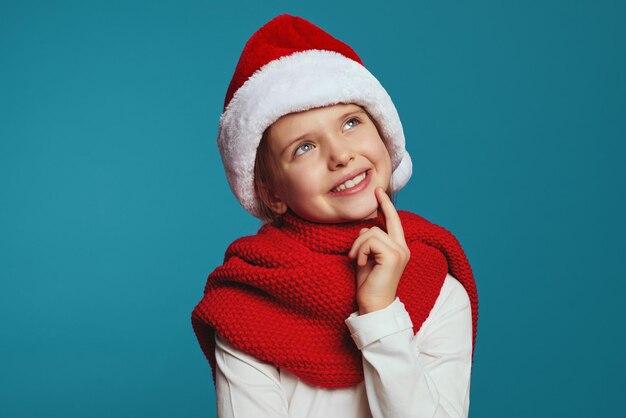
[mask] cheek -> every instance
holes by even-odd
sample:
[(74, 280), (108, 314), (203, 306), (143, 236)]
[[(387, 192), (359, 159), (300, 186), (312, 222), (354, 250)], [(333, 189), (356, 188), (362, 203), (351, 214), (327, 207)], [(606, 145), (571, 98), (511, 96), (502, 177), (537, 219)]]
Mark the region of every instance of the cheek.
[(310, 167), (303, 167), (302, 169), (292, 170), (287, 174), (285, 185), (290, 196), (303, 196), (316, 194), (319, 190), (321, 180), (318, 172), (314, 169)]
[(297, 195), (301, 197), (314, 194), (316, 190), (316, 186), (318, 183), (314, 181), (314, 180), (304, 176), (299, 177), (295, 178), (289, 183), (290, 194), (293, 196)]
[(384, 166), (390, 170), (391, 170), (391, 159), (390, 155), (383, 142), (381, 140), (377, 145), (376, 150), (375, 148), (374, 152), (376, 155), (379, 162)]
[(381, 175), (383, 175), (383, 180), (386, 184), (387, 191), (390, 187), (392, 172), (392, 165), (391, 158), (383, 144), (383, 148), (380, 151), (380, 159), (379, 166), (381, 170)]
[(391, 158), (389, 154), (385, 149), (386, 156), (385, 157), (386, 164), (389, 171), (390, 174), (392, 170), (392, 163)]

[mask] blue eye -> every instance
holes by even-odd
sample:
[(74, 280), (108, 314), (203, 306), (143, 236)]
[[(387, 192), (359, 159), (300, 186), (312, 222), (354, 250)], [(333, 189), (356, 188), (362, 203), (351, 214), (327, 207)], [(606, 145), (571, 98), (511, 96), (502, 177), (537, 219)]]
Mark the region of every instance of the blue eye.
[(359, 119), (355, 118), (352, 118), (348, 120), (344, 125), (345, 126), (352, 122), (357, 122), (351, 126), (351, 128), (359, 124), (361, 124), (360, 123)]
[(304, 143), (297, 147), (294, 153), (295, 156), (301, 155), (307, 152), (314, 147), (312, 144), (308, 143)]

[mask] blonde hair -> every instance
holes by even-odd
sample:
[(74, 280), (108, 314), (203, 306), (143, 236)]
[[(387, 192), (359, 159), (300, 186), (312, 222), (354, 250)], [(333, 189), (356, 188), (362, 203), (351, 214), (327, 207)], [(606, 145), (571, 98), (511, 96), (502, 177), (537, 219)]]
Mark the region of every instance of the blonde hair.
[(254, 175), (254, 183), (257, 205), (259, 208), (259, 213), (261, 220), (265, 223), (275, 223), (280, 219), (281, 215), (272, 210), (265, 202), (269, 200), (271, 192), (277, 188), (277, 180), (280, 175), (280, 171), (276, 162), (270, 151), (269, 144), (269, 128), (264, 131), (258, 147), (255, 160)]

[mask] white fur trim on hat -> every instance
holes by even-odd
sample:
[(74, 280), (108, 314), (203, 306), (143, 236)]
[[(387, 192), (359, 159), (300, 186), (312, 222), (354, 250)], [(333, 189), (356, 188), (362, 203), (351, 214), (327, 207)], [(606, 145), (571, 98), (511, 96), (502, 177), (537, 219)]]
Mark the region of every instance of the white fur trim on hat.
[(271, 124), (286, 114), (339, 103), (354, 103), (365, 108), (381, 129), (380, 133), (390, 154), (393, 168), (392, 191), (400, 190), (409, 180), (412, 170), (411, 158), (406, 150), (403, 129), (396, 109), (389, 95), (376, 78), (362, 65), (336, 52), (323, 50), (307, 50), (279, 58), (268, 63), (255, 72), (235, 93), (220, 119), (218, 145), (230, 187), (244, 208), (254, 216), (259, 217), (259, 209), (254, 188), (254, 168), (257, 148), (264, 132)]

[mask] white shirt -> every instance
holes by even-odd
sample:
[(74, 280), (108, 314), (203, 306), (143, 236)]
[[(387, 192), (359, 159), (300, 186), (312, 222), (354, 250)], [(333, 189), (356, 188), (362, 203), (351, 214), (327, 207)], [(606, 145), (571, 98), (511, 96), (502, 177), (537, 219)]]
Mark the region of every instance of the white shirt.
[(354, 311), (345, 321), (355, 343), (361, 351), (363, 359), (364, 381), (350, 388), (328, 389), (306, 384), (295, 375), (234, 348), (216, 332), (216, 397), (219, 418), (255, 418), (259, 417), (324, 418), (468, 417), (472, 344), (472, 324), (470, 300), (463, 286), (452, 276), (448, 274), (432, 310), (418, 332), (413, 336), (411, 319), (398, 296), (387, 308), (361, 315)]

